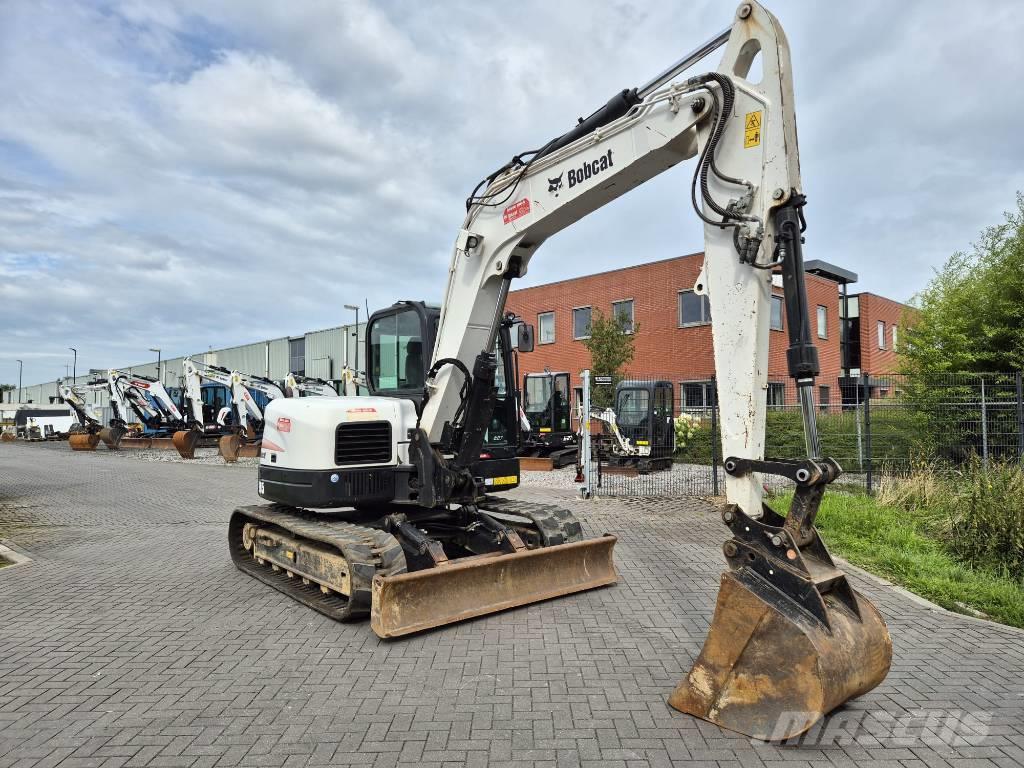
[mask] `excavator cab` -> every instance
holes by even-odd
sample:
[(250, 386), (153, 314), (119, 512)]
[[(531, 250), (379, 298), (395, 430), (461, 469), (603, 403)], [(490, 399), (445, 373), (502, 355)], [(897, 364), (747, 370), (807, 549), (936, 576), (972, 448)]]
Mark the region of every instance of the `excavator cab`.
[(619, 430), (630, 443), (643, 451), (643, 455), (632, 457), (637, 463), (641, 471), (666, 469), (671, 466), (675, 445), (675, 436), (673, 420), (674, 410), (674, 391), (672, 382), (661, 380), (657, 381), (628, 380), (617, 383), (615, 393), (614, 409)]
[(571, 420), (570, 375), (566, 372), (527, 373), (523, 378), (523, 411), (531, 429), (521, 437), (520, 456), (550, 459), (552, 468), (566, 466), (575, 462), (577, 454), (576, 439)]
[[(411, 400), (420, 408), (423, 402), (426, 372), (430, 369), (440, 315), (440, 307), (419, 301), (402, 301), (370, 315), (367, 330), (367, 384), (371, 395)], [(478, 462), (472, 471), (494, 490), (509, 490), (519, 485), (519, 470), (517, 456), (519, 441), (515, 393), (509, 389), (508, 383), (515, 381), (511, 337), (512, 322), (505, 322), (499, 331), (495, 350), (498, 360), (495, 378), (495, 403)]]

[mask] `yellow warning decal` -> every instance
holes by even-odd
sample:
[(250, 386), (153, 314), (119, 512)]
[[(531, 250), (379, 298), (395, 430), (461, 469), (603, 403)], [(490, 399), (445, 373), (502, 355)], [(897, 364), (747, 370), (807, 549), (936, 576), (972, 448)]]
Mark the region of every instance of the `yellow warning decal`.
[(745, 117), (744, 148), (751, 148), (759, 145), (761, 141), (762, 111), (758, 110), (753, 112), (747, 113)]
[(504, 476), (485, 479), (485, 485), (490, 485), (497, 486), (517, 484), (519, 480), (518, 476)]
[(553, 430), (549, 427), (541, 427), (539, 430), (540, 433), (549, 433)]

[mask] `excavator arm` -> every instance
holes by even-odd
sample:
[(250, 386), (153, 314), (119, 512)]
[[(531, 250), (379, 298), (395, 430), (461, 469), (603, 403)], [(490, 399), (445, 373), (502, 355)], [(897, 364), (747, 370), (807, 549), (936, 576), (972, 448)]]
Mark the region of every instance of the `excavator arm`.
[[(476, 452), (488, 411), (468, 398), (484, 399), (491, 385), (485, 360), (493, 346), (512, 279), (525, 275), (531, 258), (546, 239), (682, 161), (699, 156), (693, 180), (692, 202), (705, 222), (706, 269), (694, 289), (712, 295), (714, 304), (728, 309), (714, 313), (726, 453), (756, 458), (763, 455), (771, 265), (776, 251), (776, 211), (801, 194), (788, 43), (776, 19), (755, 3), (742, 4), (733, 26), (644, 86), (622, 91), (581, 125), (530, 156), (526, 153), (498, 171), (467, 202), (469, 208), (453, 250), (425, 406), (413, 445), (423, 465), (436, 465), (442, 459), (426, 456), (434, 446), (461, 480), (452, 484), (468, 498), (475, 492), (460, 461)], [(761, 482), (752, 474), (727, 479), (728, 499), (749, 510), (761, 507)], [(726, 48), (717, 72), (676, 80), (679, 73), (725, 41)], [(762, 55), (764, 77), (757, 85), (744, 79), (756, 54)]]

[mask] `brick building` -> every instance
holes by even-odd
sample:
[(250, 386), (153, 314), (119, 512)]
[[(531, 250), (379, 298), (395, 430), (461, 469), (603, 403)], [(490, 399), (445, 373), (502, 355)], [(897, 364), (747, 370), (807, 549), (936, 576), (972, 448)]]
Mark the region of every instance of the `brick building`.
[[(579, 372), (588, 367), (591, 358), (584, 343), (593, 311), (622, 316), (629, 327), (637, 328), (634, 359), (628, 371), (635, 376), (668, 378), (676, 385), (676, 400), (681, 408), (701, 408), (711, 404), (714, 366), (708, 301), (691, 291), (703, 263), (702, 252), (683, 256), (513, 291), (506, 306), (536, 327), (535, 351), (520, 355), (520, 372), (569, 371), (573, 387), (579, 387)], [(847, 295), (849, 344), (844, 345), (841, 290), (857, 280), (856, 275), (821, 261), (808, 262), (806, 279), (811, 323), (821, 362), (817, 396), (819, 403), (837, 405), (841, 400), (840, 381), (848, 375), (888, 373), (894, 368), (896, 329), (906, 305), (869, 293)], [(788, 340), (781, 287), (775, 287), (772, 308), (769, 368), (768, 401), (772, 405), (795, 402), (794, 386), (787, 375), (785, 357)]]

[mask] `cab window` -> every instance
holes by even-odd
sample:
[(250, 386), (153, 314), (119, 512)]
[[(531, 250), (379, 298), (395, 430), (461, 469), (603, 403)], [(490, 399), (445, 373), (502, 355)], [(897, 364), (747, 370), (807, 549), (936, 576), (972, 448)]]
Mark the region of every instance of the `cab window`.
[(424, 355), (422, 333), (418, 313), (410, 309), (392, 315), (379, 318), (371, 325), (369, 337), (368, 366), (371, 385), (374, 391), (389, 390), (418, 390), (424, 387)]

